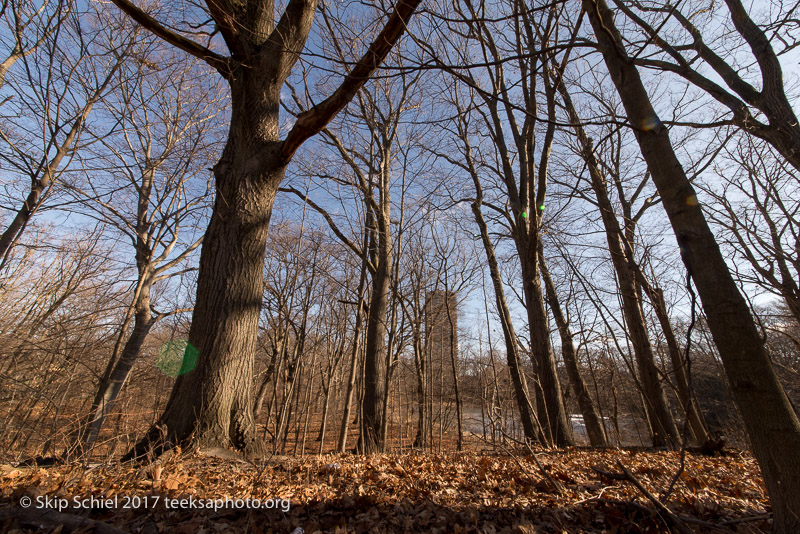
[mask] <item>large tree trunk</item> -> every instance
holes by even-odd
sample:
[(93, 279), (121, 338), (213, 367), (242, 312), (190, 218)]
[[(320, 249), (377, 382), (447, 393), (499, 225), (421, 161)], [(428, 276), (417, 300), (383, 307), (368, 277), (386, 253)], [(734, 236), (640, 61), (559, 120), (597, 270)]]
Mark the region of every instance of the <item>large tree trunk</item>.
[[(201, 250), (197, 292), (187, 351), (197, 351), (196, 367), (187, 356), (164, 412), (158, 422), (125, 458), (143, 455), (157, 441), (162, 441), (157, 450), (192, 439), (198, 446), (233, 447), (255, 453), (263, 452), (263, 445), (256, 438), (253, 410), (253, 370), (259, 316), (263, 297), (263, 270), (267, 233), (273, 202), (286, 165), (278, 136), (278, 105), (281, 85), (272, 72), (243, 68), (230, 82), (232, 91), (232, 114), (228, 141), (221, 158), (214, 169), (217, 188), (214, 208)], [(266, 93), (268, 98), (252, 98)]]
[(582, 126), (566, 87), (560, 82), (558, 88), (581, 146), (581, 154), (587, 165), (593, 190), (597, 199), (613, 266), (617, 275), (620, 293), (623, 305), (623, 312), (636, 358), (645, 409), (650, 428), (653, 446), (677, 445), (679, 441), (679, 432), (668, 407), (657, 369), (651, 343), (648, 334), (641, 301), (636, 283), (635, 274), (629, 263), (621, 242), (622, 231), (609, 198), (605, 178), (594, 155), (591, 141)]
[(591, 446), (596, 447), (604, 447), (608, 445), (605, 431), (600, 417), (595, 407), (585, 382), (580, 372), (572, 334), (565, 316), (562, 311), (556, 290), (545, 261), (541, 244), (539, 250), (541, 273), (545, 285), (548, 303), (555, 320), (561, 341), (562, 353), (568, 377), (582, 414)]
[(667, 129), (660, 123), (636, 68), (625, 50), (611, 12), (603, 0), (583, 0), (584, 4), (612, 79), (618, 91), (669, 218), (681, 250), (683, 260), (696, 285), (714, 341), (719, 350), (733, 394), (748, 432), (755, 455), (760, 465), (774, 515), (773, 532), (786, 534), (800, 531), (800, 422), (773, 369), (768, 352), (759, 334), (747, 304), (737, 288), (698, 202), (696, 194), (672, 147)]

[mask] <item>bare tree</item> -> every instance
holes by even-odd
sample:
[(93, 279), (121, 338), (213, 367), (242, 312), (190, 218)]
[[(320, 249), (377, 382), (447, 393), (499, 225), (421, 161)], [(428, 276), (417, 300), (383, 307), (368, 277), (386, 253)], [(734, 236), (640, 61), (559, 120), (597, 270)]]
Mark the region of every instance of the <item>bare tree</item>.
[(300, 397), (305, 394), (317, 363), (317, 354), (326, 349), (329, 339), (320, 336), (329, 316), (324, 310), (334, 305), (332, 295), (328, 288), (331, 282), (326, 273), (333, 271), (334, 257), (330, 241), (320, 229), (308, 226), (304, 215), (301, 224), (284, 223), (276, 225), (270, 233), (267, 261), (265, 265), (264, 301), (265, 331), (261, 338), (262, 345), (269, 345), (270, 361), (261, 380), (256, 401), (255, 415), (259, 414), (268, 386), (273, 385), (264, 433), (272, 434), (273, 451), (285, 451), (292, 426), (301, 420), (306, 406), (300, 407)]
[[(550, 156), (555, 129), (555, 95), (552, 85), (538, 74), (540, 63), (538, 56), (525, 55), (521, 51), (558, 38), (558, 10), (551, 6), (543, 10), (531, 10), (517, 1), (508, 4), (513, 16), (509, 19), (499, 16), (500, 23), (491, 22), (493, 6), (482, 2), (456, 7), (454, 14), (466, 30), (464, 44), (454, 51), (455, 60), (449, 60), (428, 46), (437, 64), (473, 94), (469, 103), (455, 109), (456, 114), (471, 113), (480, 120), (494, 146), (487, 152), (494, 161), (478, 161), (476, 167), (481, 167), (503, 190), (505, 209), (499, 209), (499, 217), (513, 241), (518, 255), (522, 274), (522, 287), (530, 334), (531, 356), (536, 375), (535, 391), (538, 416), (542, 424), (545, 443), (563, 446), (572, 443), (571, 430), (565, 412), (539, 272), (538, 244), (541, 237)], [(457, 157), (440, 154), (448, 163), (469, 172), (461, 154)], [(479, 67), (460, 66), (469, 64), (469, 53), (477, 54), (484, 59)], [(495, 37), (505, 31), (516, 38), (509, 44)], [(544, 97), (542, 102), (538, 83), (544, 81)], [(547, 117), (544, 121), (537, 120), (542, 107)], [(482, 202), (491, 209), (493, 204)]]
[(713, 222), (722, 230), (722, 236), (734, 259), (734, 266), (749, 265), (750, 273), (738, 268), (738, 278), (744, 282), (753, 283), (782, 298), (796, 320), (800, 323), (800, 221), (800, 204), (796, 199), (797, 178), (795, 173), (779, 155), (775, 155), (765, 144), (750, 137), (739, 138), (735, 146), (725, 150), (732, 160), (733, 166), (719, 164), (718, 169), (720, 184), (715, 181), (703, 187), (704, 192), (716, 201), (707, 207)]
[(11, 67), (20, 59), (35, 52), (53, 33), (59, 30), (60, 26), (74, 6), (71, 2), (53, 1), (45, 1), (39, 6), (27, 0), (5, 0), (0, 15), (7, 24), (10, 33), (9, 37), (12, 44), (4, 43), (9, 49), (6, 57), (0, 64), (0, 89), (4, 85), (6, 75)]
[[(30, 181), (30, 186), (19, 191), (24, 198), (0, 236), (0, 256), (2, 263), (7, 260), (13, 246), (24, 231), (35, 212), (40, 209), (80, 147), (80, 137), (95, 106), (110, 89), (126, 57), (136, 46), (139, 30), (94, 10), (91, 6), (86, 12), (59, 8), (49, 16), (32, 14), (30, 24), (41, 34), (36, 43), (25, 47), (24, 51), (12, 56), (17, 64), (6, 78), (4, 89), (12, 93), (2, 107), (6, 120), (0, 131), (0, 137), (6, 146), (0, 154), (20, 180)], [(10, 203), (19, 205), (19, 200), (15, 194)], [(14, 17), (22, 16), (15, 4)], [(22, 32), (29, 25), (20, 21), (16, 25), (23, 25)]]
[[(776, 23), (770, 23), (768, 30), (784, 48), (776, 51), (765, 29), (754, 22), (740, 0), (725, 0), (731, 22), (739, 37), (738, 42), (726, 42), (729, 49), (749, 48), (752, 60), (758, 67), (757, 80), (748, 81), (748, 72), (737, 66), (743, 63), (742, 58), (725, 58), (713, 49), (693, 21), (694, 16), (686, 16), (679, 7), (668, 4), (651, 6), (634, 4), (643, 17), (620, 0), (614, 0), (614, 5), (637, 25), (645, 35), (645, 44), (652, 44), (660, 53), (657, 57), (636, 53), (633, 60), (640, 66), (675, 73), (702, 90), (724, 106), (729, 117), (716, 123), (732, 124), (744, 131), (771, 144), (796, 171), (800, 171), (800, 125), (785, 90), (783, 73), (779, 56), (796, 47), (784, 40), (784, 35), (791, 35), (792, 14), (797, 5), (780, 6), (788, 10), (785, 14), (776, 14)], [(678, 38), (689, 39), (678, 44), (670, 43), (671, 39), (663, 35), (669, 18), (676, 20), (682, 30)], [(644, 17), (657, 15), (665, 19), (648, 22)], [(704, 75), (701, 66), (712, 69), (714, 75)], [(727, 88), (716, 82), (720, 78)]]
[[(585, 132), (566, 87), (560, 82), (558, 88), (578, 140), (580, 153), (586, 164), (606, 235), (606, 239), (617, 278), (626, 322), (636, 357), (645, 405), (651, 429), (654, 447), (678, 443), (678, 430), (667, 405), (647, 328), (637, 280), (631, 263), (636, 260), (626, 253), (623, 243), (625, 238), (630, 238), (631, 228), (626, 232), (621, 228), (610, 199), (605, 175), (597, 158), (592, 141)], [(628, 217), (627, 221), (633, 223), (633, 217)]]
[(447, 351), (450, 356), (450, 363), (452, 375), (453, 399), (456, 408), (457, 442), (456, 449), (463, 450), (464, 438), (463, 405), (460, 381), (459, 360), (458, 329), (457, 320), (459, 303), (466, 299), (465, 292), (472, 282), (477, 270), (476, 262), (470, 260), (470, 253), (463, 247), (459, 246), (459, 235), (451, 231), (447, 232), (441, 228), (434, 232), (434, 242), (436, 250), (436, 261), (440, 266), (441, 273), (438, 277), (436, 290), (442, 291), (444, 295), (444, 309), (439, 312), (442, 316), (440, 320), (446, 322), (447, 344)]
[(561, 350), (569, 381), (574, 392), (585, 423), (590, 443), (593, 447), (601, 447), (609, 445), (601, 418), (596, 409), (584, 379), (579, 368), (573, 335), (568, 321), (562, 310), (557, 291), (552, 279), (544, 257), (544, 248), (541, 244), (539, 249), (541, 274), (545, 286), (547, 302), (555, 320), (561, 341)]
[(70, 188), (88, 214), (115, 227), (134, 246), (137, 275), (129, 310), (121, 327), (119, 340), (101, 379), (88, 417), (79, 430), (74, 444), (77, 454), (91, 449), (107, 415), (112, 409), (136, 362), (145, 339), (156, 322), (172, 314), (186, 310), (156, 311), (153, 292), (157, 283), (167, 284), (170, 278), (182, 273), (188, 259), (201, 243), (201, 238), (191, 235), (207, 210), (210, 181), (206, 168), (216, 155), (215, 144), (219, 138), (218, 118), (224, 102), (217, 88), (207, 83), (207, 72), (156, 50), (147, 55), (141, 53), (128, 69), (123, 69), (115, 91), (105, 97), (103, 104), (108, 120), (120, 126), (115, 136), (98, 139), (104, 150), (92, 159), (109, 162), (106, 169), (84, 168), (85, 184), (72, 183)]
[(113, 331), (96, 325), (118, 321), (124, 310), (118, 305), (127, 288), (109, 281), (118, 278), (120, 271), (111, 259), (111, 251), (102, 240), (103, 228), (99, 225), (85, 230), (75, 229), (68, 238), (60, 235), (60, 229), (44, 226), (28, 233), (20, 242), (20, 252), (11, 259), (0, 292), (0, 382), (5, 409), (1, 424), (7, 429), (1, 442), (4, 452), (28, 456), (35, 452), (44, 455), (58, 451), (69, 437), (66, 431), (73, 422), (76, 397), (80, 400), (92, 386), (93, 371), (114, 345)]
[(402, 266), (404, 273), (400, 295), (400, 305), (405, 316), (410, 332), (412, 356), (416, 381), (416, 394), (417, 412), (416, 433), (412, 446), (416, 448), (428, 448), (432, 443), (432, 400), (429, 394), (430, 369), (428, 344), (430, 339), (425, 333), (425, 315), (426, 293), (432, 286), (435, 278), (438, 274), (430, 263), (430, 246), (426, 244), (424, 226), (420, 226), (406, 238), (406, 245), (411, 251), (404, 255)]
[(698, 202), (696, 193), (673, 149), (667, 128), (661, 123), (651, 103), (636, 66), (626, 51), (612, 13), (604, 0), (583, 0), (584, 5), (612, 80), (617, 89), (676, 236), (685, 265), (697, 288), (714, 340), (719, 350), (731, 387), (765, 480), (774, 514), (773, 528), (777, 532), (794, 532), (800, 529), (800, 464), (797, 453), (800, 448), (800, 422), (776, 376), (767, 351), (746, 302), (736, 286)]
[(529, 440), (545, 441), (542, 426), (531, 404), (527, 382), (522, 365), (521, 352), (518, 340), (514, 328), (509, 307), (506, 300), (501, 274), (495, 252), (495, 248), (489, 234), (488, 226), (482, 212), (483, 192), (477, 169), (471, 158), (471, 150), (466, 135), (466, 130), (461, 129), (461, 135), (465, 143), (466, 159), (465, 163), (471, 171), (476, 194), (472, 209), (486, 256), (495, 295), (495, 301), (500, 319), (505, 340), (507, 361), (512, 380), (525, 438)]
[(190, 438), (201, 445), (228, 446), (259, 453), (264, 448), (255, 436), (252, 395), (253, 364), (262, 291), (261, 277), (267, 231), (274, 198), (287, 166), (298, 148), (309, 138), (319, 132), (354, 97), (400, 37), (420, 0), (400, 0), (377, 38), (330, 96), (299, 116), (283, 140), (280, 136), (280, 98), (282, 89), (301, 54), (310, 31), (317, 6), (317, 0), (290, 0), (279, 19), (273, 0), (252, 0), (239, 4), (208, 2), (205, 13), (231, 55), (225, 56), (169, 27), (127, 0), (114, 0), (115, 4), (137, 22), (172, 45), (210, 64), (227, 80), (231, 91), (231, 120), (228, 140), (221, 158), (214, 168), (217, 195), (201, 253), (197, 293), (189, 342), (199, 354), (196, 370), (178, 378), (164, 414), (128, 457), (140, 456), (160, 437), (165, 426), (168, 442), (181, 442)]
[[(371, 82), (357, 93), (353, 106), (333, 124), (322, 131), (321, 141), (328, 145), (334, 154), (333, 165), (322, 171), (316, 160), (302, 172), (320, 178), (326, 182), (354, 189), (363, 204), (363, 231), (367, 237), (364, 248), (344, 234), (328, 211), (314, 201), (308, 203), (324, 217), (335, 234), (345, 246), (365, 261), (371, 280), (369, 307), (365, 326), (366, 342), (364, 358), (364, 387), (361, 410), (361, 432), (357, 448), (365, 453), (382, 452), (385, 448), (388, 398), (387, 390), (391, 377), (395, 351), (402, 349), (397, 324), (397, 273), (405, 214), (403, 210), (408, 176), (412, 171), (417, 134), (413, 118), (423, 97), (418, 86), (419, 72), (410, 74), (401, 71), (398, 75)], [(329, 32), (329, 38), (341, 61), (347, 61), (348, 42), (335, 34), (329, 13), (324, 16)], [(403, 67), (398, 55), (393, 54), (393, 64)], [(302, 193), (296, 189), (288, 188), (297, 196), (302, 198)], [(392, 200), (393, 194), (399, 190), (399, 202)], [(393, 225), (392, 217), (394, 213), (399, 224)]]

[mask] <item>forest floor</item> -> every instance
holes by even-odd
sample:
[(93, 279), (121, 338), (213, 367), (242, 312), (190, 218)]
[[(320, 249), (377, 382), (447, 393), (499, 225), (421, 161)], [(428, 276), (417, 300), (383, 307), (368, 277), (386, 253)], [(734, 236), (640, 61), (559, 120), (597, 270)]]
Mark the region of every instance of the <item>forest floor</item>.
[[(26, 467), (0, 466), (0, 531), (8, 533), (40, 532), (159, 533), (193, 534), (263, 532), (294, 534), (321, 532), (432, 532), (473, 533), (596, 532), (760, 532), (769, 531), (769, 510), (758, 466), (750, 453), (731, 451), (712, 457), (687, 453), (682, 471), (680, 453), (617, 449), (597, 450), (575, 448), (507, 454), (469, 452), (442, 454), (409, 453), (371, 456), (335, 455), (272, 458), (255, 464), (221, 454), (184, 453), (143, 469), (128, 465), (65, 465), (54, 467)], [(255, 498), (261, 502), (261, 509), (255, 509)]]

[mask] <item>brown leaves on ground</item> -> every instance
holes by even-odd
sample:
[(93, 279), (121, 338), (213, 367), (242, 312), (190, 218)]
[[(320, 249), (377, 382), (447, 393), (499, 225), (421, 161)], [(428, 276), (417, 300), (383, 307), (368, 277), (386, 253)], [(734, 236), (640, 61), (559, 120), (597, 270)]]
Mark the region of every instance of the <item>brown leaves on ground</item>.
[[(596, 471), (618, 472), (617, 460), (691, 528), (699, 532), (758, 532), (768, 529), (768, 507), (758, 467), (750, 454), (738, 453), (714, 458), (687, 454), (685, 468), (666, 500), (663, 495), (679, 467), (679, 453), (573, 449), (536, 452), (540, 465), (564, 488), (558, 493), (530, 457), (470, 453), (377, 455), (373, 456), (331, 455), (300, 458), (280, 457), (256, 465), (230, 459), (194, 454), (171, 458), (154, 470), (115, 465), (94, 467), (20, 468), (5, 466), (0, 471), (0, 531), (31, 531), (32, 525), (18, 511), (21, 498), (31, 497), (33, 509), (44, 502), (73, 504), (75, 498), (112, 499), (89, 510), (72, 506), (55, 511), (94, 520), (72, 532), (94, 532), (99, 522), (127, 532), (208, 534), (218, 532), (291, 532), (300, 526), (305, 532), (451, 532), (455, 533), (614, 532), (667, 532), (671, 526), (655, 511), (655, 507), (628, 481), (606, 478)], [(219, 510), (189, 509), (187, 503), (226, 498), (233, 499), (258, 499), (271, 509), (248, 509), (231, 500)], [(64, 526), (46, 524), (45, 532), (69, 532)], [(285, 513), (276, 497), (292, 503)]]

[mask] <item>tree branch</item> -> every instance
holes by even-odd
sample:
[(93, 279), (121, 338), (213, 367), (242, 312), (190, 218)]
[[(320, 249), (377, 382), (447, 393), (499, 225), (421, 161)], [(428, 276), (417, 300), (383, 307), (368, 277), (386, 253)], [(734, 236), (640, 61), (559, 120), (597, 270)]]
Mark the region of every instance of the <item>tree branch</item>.
[(313, 209), (323, 216), (331, 229), (338, 238), (359, 257), (363, 256), (363, 251), (346, 237), (337, 226), (328, 212), (323, 208), (307, 197), (307, 195), (292, 187), (282, 187), (277, 190), (283, 192), (292, 193), (305, 202)]
[(125, 0), (111, 0), (115, 5), (122, 11), (143, 27), (168, 43), (196, 57), (205, 61), (227, 79), (232, 75), (228, 58), (218, 54), (199, 44), (165, 27), (153, 17), (129, 1)]
[(390, 17), (383, 29), (366, 52), (332, 95), (309, 110), (301, 113), (283, 143), (282, 154), (285, 162), (289, 161), (297, 150), (307, 139), (320, 132), (353, 98), (357, 92), (368, 80), (372, 74), (383, 61), (404, 32), (408, 21), (422, 0), (401, 0)]

